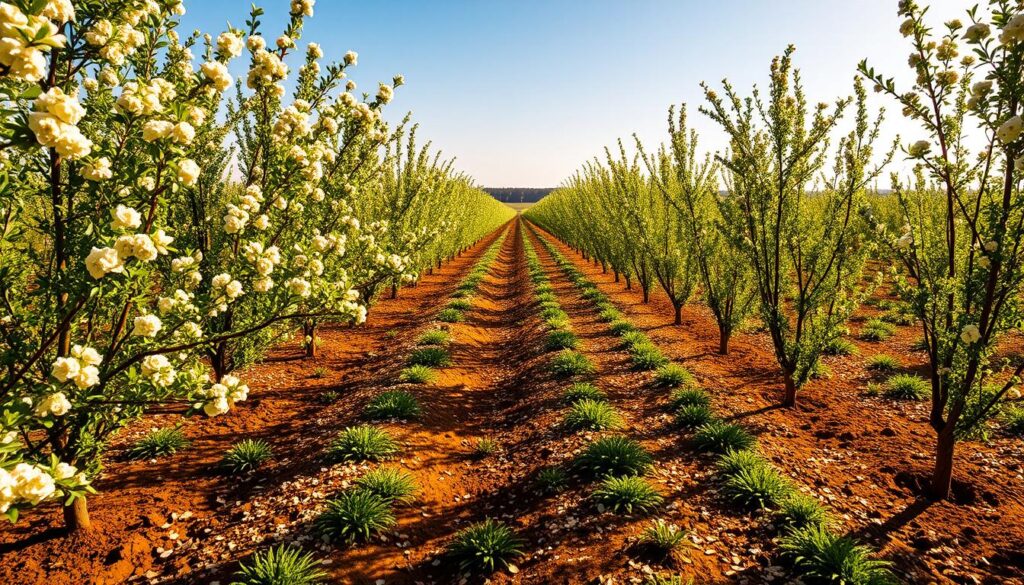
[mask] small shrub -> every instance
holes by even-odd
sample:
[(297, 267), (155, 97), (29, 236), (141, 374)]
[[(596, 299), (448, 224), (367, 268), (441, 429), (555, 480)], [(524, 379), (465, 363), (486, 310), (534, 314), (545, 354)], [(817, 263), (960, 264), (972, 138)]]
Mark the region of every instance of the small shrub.
[(544, 292), (536, 295), (536, 301), (539, 303), (553, 302), (557, 302), (557, 296), (550, 292)]
[(320, 379), (325, 378), (329, 372), (327, 368), (321, 366), (317, 366), (319, 367), (314, 368), (312, 375), (313, 378)]
[(652, 457), (638, 442), (623, 436), (600, 437), (588, 445), (584, 451), (577, 457), (577, 465), (584, 470), (594, 476), (613, 475), (639, 475), (646, 471), (652, 463)]
[(173, 454), (182, 449), (186, 448), (190, 443), (177, 427), (168, 427), (154, 430), (127, 449), (126, 454), (130, 459), (149, 459)]
[(545, 320), (555, 319), (568, 321), (568, 314), (559, 308), (550, 307), (542, 310), (540, 314), (541, 318)]
[(694, 428), (699, 427), (709, 422), (714, 419), (714, 414), (709, 406), (700, 404), (691, 404), (679, 408), (675, 414), (675, 422), (679, 425), (686, 428)]
[(345, 428), (332, 442), (328, 448), (327, 455), (332, 461), (361, 461), (368, 460), (377, 461), (389, 458), (399, 451), (398, 446), (387, 432), (370, 425)]
[(828, 517), (825, 507), (814, 497), (795, 491), (781, 502), (778, 516), (783, 524), (794, 529), (800, 529), (812, 525), (827, 525)]
[(514, 559), (522, 555), (525, 544), (510, 527), (499, 521), (488, 519), (461, 530), (447, 548), (447, 555), (458, 564), (460, 570), (484, 573), (491, 573), (500, 567), (509, 567)]
[(878, 319), (869, 319), (862, 327), (860, 333), (861, 338), (870, 341), (884, 341), (891, 337), (895, 332), (895, 327), (891, 324)]
[(811, 379), (827, 379), (832, 377), (832, 371), (828, 366), (819, 359), (813, 365), (810, 370), (809, 375)]
[(897, 325), (907, 326), (915, 324), (917, 320), (916, 316), (909, 312), (897, 309), (891, 309), (883, 314), (880, 318), (884, 321)]
[(385, 332), (385, 338), (389, 339), (393, 339), (397, 337), (399, 333), (400, 332), (396, 329), (390, 329)]
[(652, 343), (646, 343), (644, 344), (635, 344), (630, 349), (630, 353), (633, 364), (636, 369), (643, 371), (655, 370), (668, 364), (669, 360), (664, 355), (657, 346)]
[(538, 285), (534, 289), (538, 296), (543, 295), (552, 295), (551, 298), (555, 298), (553, 294), (554, 293), (554, 289), (552, 285), (546, 283)]
[(643, 332), (634, 330), (626, 332), (621, 335), (621, 343), (622, 347), (629, 349), (636, 345), (653, 344), (650, 340)]
[(548, 351), (556, 351), (566, 349), (575, 349), (578, 345), (579, 341), (577, 337), (573, 332), (565, 330), (556, 330), (548, 332), (544, 348)]
[(379, 467), (367, 473), (355, 481), (358, 487), (363, 490), (375, 494), (387, 502), (403, 504), (413, 502), (418, 488), (411, 474), (399, 469), (390, 467)]
[(585, 288), (581, 291), (581, 297), (588, 300), (593, 301), (605, 300), (605, 295), (598, 289), (593, 287), (589, 287)]
[(544, 318), (544, 322), (547, 327), (552, 330), (559, 330), (566, 329), (571, 325), (568, 316), (563, 313), (559, 315)]
[(1002, 427), (1004, 431), (1012, 435), (1020, 436), (1024, 436), (1024, 408), (1009, 408), (1002, 414)]
[(641, 477), (629, 475), (618, 477), (612, 476), (605, 478), (593, 493), (593, 498), (599, 503), (615, 512), (623, 512), (630, 514), (637, 512), (645, 513), (651, 511), (663, 502), (663, 498), (647, 480)]
[(548, 493), (556, 493), (565, 489), (568, 483), (568, 476), (563, 468), (556, 466), (552, 466), (543, 468), (539, 471), (535, 480), (538, 488), (542, 491)]
[(696, 446), (701, 450), (719, 453), (725, 453), (730, 450), (743, 450), (752, 447), (756, 442), (755, 438), (751, 435), (741, 426), (720, 421), (712, 421), (698, 428), (693, 439)]
[(581, 399), (573, 404), (566, 415), (564, 421), (565, 426), (574, 430), (592, 430), (597, 431), (609, 429), (617, 429), (623, 427), (623, 420), (614, 407), (606, 402), (599, 400)]
[(892, 371), (900, 368), (902, 363), (896, 358), (886, 354), (876, 354), (868, 358), (866, 366), (869, 370), (880, 371)]
[(374, 419), (394, 418), (407, 420), (417, 418), (423, 413), (417, 398), (410, 393), (402, 390), (392, 390), (380, 393), (369, 402), (364, 411), (367, 416)]
[(791, 484), (773, 467), (766, 463), (759, 465), (742, 467), (735, 473), (725, 476), (722, 487), (722, 493), (732, 501), (746, 508), (753, 509), (764, 509), (777, 506), (792, 490)]
[(693, 579), (685, 580), (679, 575), (655, 574), (651, 574), (644, 580), (643, 585), (693, 585), (694, 583)]
[(927, 351), (928, 347), (926, 339), (922, 337), (917, 340), (911, 344), (911, 350), (916, 351)]
[(822, 525), (813, 524), (801, 529), (793, 531), (782, 540), (781, 547), (784, 555), (790, 559), (797, 570), (806, 580), (818, 583), (838, 583), (876, 585), (896, 582), (888, 569), (889, 562), (873, 559), (869, 548), (857, 544), (852, 538), (835, 535)]
[(432, 329), (421, 334), (417, 339), (417, 344), (421, 346), (440, 346), (447, 345), (451, 340), (450, 332), (440, 329)]
[(853, 355), (857, 354), (858, 351), (856, 345), (851, 341), (842, 337), (837, 337), (829, 341), (824, 348), (824, 353), (828, 355), (842, 356)]
[(719, 475), (723, 477), (734, 475), (745, 469), (767, 465), (765, 460), (758, 452), (751, 450), (729, 450), (720, 456), (716, 464), (716, 470)]
[(396, 521), (389, 502), (380, 496), (367, 490), (356, 489), (343, 492), (334, 499), (327, 501), (327, 508), (314, 522), (314, 526), (321, 535), (332, 541), (339, 541), (350, 544), (360, 541), (368, 541), (375, 535), (383, 532), (395, 525)]
[(451, 364), (451, 359), (447, 350), (443, 347), (431, 346), (419, 348), (411, 352), (407, 362), (409, 366), (445, 367)]
[(570, 403), (585, 399), (588, 400), (598, 401), (605, 400), (606, 397), (604, 393), (591, 383), (581, 382), (576, 382), (563, 393), (563, 399)]
[(654, 382), (657, 386), (669, 388), (674, 388), (694, 385), (694, 378), (691, 372), (683, 366), (669, 363), (659, 368), (655, 373)]
[(593, 364), (584, 354), (571, 350), (563, 350), (552, 359), (551, 364), (551, 371), (556, 375), (560, 377), (569, 377), (593, 373), (596, 370)]
[(494, 439), (490, 437), (481, 437), (474, 443), (474, 454), (479, 457), (485, 457), (493, 454), (497, 452), (499, 448), (498, 442)]
[(927, 396), (931, 388), (927, 381), (915, 375), (903, 374), (898, 374), (889, 378), (886, 382), (886, 389), (885, 393), (887, 397), (902, 400), (920, 400)]
[(464, 314), (459, 310), (452, 308), (446, 308), (439, 311), (436, 320), (447, 323), (456, 323), (464, 321)]
[(280, 545), (263, 552), (257, 552), (246, 562), (241, 563), (232, 585), (315, 585), (323, 582), (329, 575), (320, 569), (320, 562), (312, 554), (293, 546)]
[(619, 321), (623, 316), (621, 312), (617, 309), (613, 307), (609, 307), (601, 310), (599, 314), (599, 318), (604, 322), (613, 323)]
[(640, 544), (648, 549), (658, 553), (661, 557), (670, 557), (679, 552), (688, 542), (686, 538), (687, 533), (674, 525), (659, 519), (654, 521), (644, 530), (639, 539)]
[(222, 465), (229, 473), (240, 474), (255, 470), (272, 457), (272, 449), (267, 442), (257, 439), (244, 439), (235, 443), (224, 455)]
[(416, 365), (407, 367), (400, 371), (399, 376), (399, 381), (407, 383), (418, 384), (431, 383), (436, 377), (436, 372), (430, 367), (423, 365)]
[(622, 336), (628, 333), (636, 331), (636, 327), (629, 322), (624, 320), (617, 320), (610, 323), (609, 330), (613, 335)]
[(704, 390), (697, 388), (681, 388), (673, 392), (671, 398), (671, 408), (676, 409), (688, 406), (703, 406), (710, 407), (711, 403), (710, 398)]
[(467, 298), (462, 298), (460, 299), (453, 299), (447, 304), (447, 308), (462, 312), (469, 311), (472, 307), (472, 302)]
[(328, 391), (324, 392), (317, 397), (318, 402), (325, 404), (332, 404), (340, 399), (340, 394), (335, 391)]

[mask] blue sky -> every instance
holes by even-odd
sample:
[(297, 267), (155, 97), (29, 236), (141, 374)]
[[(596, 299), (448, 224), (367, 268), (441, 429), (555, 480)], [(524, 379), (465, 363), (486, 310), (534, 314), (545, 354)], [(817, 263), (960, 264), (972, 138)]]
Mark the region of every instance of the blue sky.
[[(701, 81), (717, 84), (724, 77), (747, 93), (752, 83), (764, 84), (771, 59), (792, 42), (810, 100), (828, 101), (851, 92), (856, 63), (865, 56), (879, 69), (906, 81), (909, 46), (897, 31), (896, 0), (512, 0), (371, 0), (317, 0), (314, 17), (306, 22), (302, 43), (319, 42), (330, 60), (352, 48), (361, 56), (351, 76), (368, 92), (397, 73), (404, 73), (407, 85), (400, 88), (387, 116), (394, 121), (411, 109), (423, 135), (457, 161), (457, 166), (485, 186), (555, 186), (604, 147), (635, 132), (652, 145), (665, 138), (667, 107), (683, 102), (690, 104), (691, 119), (708, 151), (725, 147), (721, 132), (695, 109), (702, 102)], [(238, 0), (187, 0), (182, 32), (195, 28), (217, 35), (228, 21), (242, 28), (250, 2)], [(270, 40), (279, 34), (287, 17), (287, 0), (264, 0), (263, 34)], [(898, 133), (916, 139), (915, 127), (901, 120), (894, 104), (880, 97), (873, 103), (888, 106), (887, 139)], [(956, 0), (933, 1), (931, 15), (934, 23), (962, 14), (968, 3)]]

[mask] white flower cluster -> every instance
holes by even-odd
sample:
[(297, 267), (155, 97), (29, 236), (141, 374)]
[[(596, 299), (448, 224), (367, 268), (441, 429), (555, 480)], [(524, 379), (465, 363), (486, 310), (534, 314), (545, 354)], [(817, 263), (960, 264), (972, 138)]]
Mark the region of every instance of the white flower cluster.
[[(94, 348), (77, 345), (73, 345), (70, 356), (56, 358), (51, 367), (51, 376), (61, 383), (73, 382), (80, 390), (99, 384), (99, 372), (98, 367), (102, 362), (102, 355)], [(43, 408), (43, 412), (60, 416), (67, 412), (71, 408), (63, 394), (57, 392), (58, 396), (50, 402), (47, 407)]]
[(229, 73), (225, 64), (217, 61), (210, 61), (202, 64), (200, 68), (203, 74), (211, 81), (213, 86), (217, 91), (222, 92), (230, 87), (233, 81), (232, 77)]
[(261, 242), (253, 241), (245, 245), (244, 249), (244, 255), (248, 261), (252, 264), (259, 278), (253, 282), (253, 288), (258, 292), (267, 292), (273, 288), (274, 282), (270, 277), (275, 267), (281, 263), (281, 257), (280, 250), (275, 246), (270, 246), (265, 249)]
[(60, 156), (71, 159), (86, 157), (91, 151), (93, 143), (82, 134), (77, 125), (85, 114), (85, 110), (78, 102), (76, 97), (66, 94), (59, 88), (53, 87), (33, 101), (33, 110), (29, 115), (29, 127), (40, 144), (45, 147), (54, 148)]
[[(278, 56), (261, 48), (253, 52), (253, 62), (247, 77), (247, 86), (251, 89), (257, 89), (265, 85), (274, 84), (287, 76), (288, 68)], [(274, 90), (281, 96), (284, 92), (284, 86), (276, 85)], [(250, 39), (261, 37), (250, 37)]]
[(161, 354), (146, 356), (141, 363), (141, 371), (142, 375), (153, 383), (153, 385), (161, 388), (165, 388), (173, 384), (176, 377), (176, 372), (167, 357)]
[(201, 408), (207, 415), (212, 417), (228, 412), (238, 402), (246, 400), (249, 390), (248, 386), (244, 384), (235, 376), (227, 375), (222, 378), (220, 382), (213, 385), (202, 393), (204, 401), (195, 405), (196, 408)]
[(215, 316), (221, 312), (226, 311), (229, 304), (244, 294), (244, 289), (242, 283), (234, 278), (229, 273), (222, 273), (213, 277), (211, 281), (213, 299), (212, 302), (214, 306), (210, 311), (210, 316)]
[(299, 16), (312, 17), (315, 0), (292, 0), (290, 6), (290, 12), (292, 15)]
[(17, 6), (4, 2), (0, 2), (0, 65), (4, 66), (6, 75), (25, 81), (32, 82), (39, 81), (47, 74), (47, 61), (44, 53), (54, 48), (64, 48), (66, 41), (64, 35), (58, 33), (59, 28), (51, 19), (59, 23), (74, 20), (74, 10), (68, 0), (51, 0), (44, 8), (40, 16), (25, 15)]

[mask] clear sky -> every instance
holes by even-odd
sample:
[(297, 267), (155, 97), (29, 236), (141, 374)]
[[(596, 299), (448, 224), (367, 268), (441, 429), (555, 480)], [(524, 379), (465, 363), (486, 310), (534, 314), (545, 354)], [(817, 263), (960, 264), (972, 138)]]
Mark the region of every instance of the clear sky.
[[(665, 138), (667, 107), (683, 102), (690, 104), (691, 120), (709, 151), (724, 148), (724, 139), (715, 125), (695, 110), (702, 101), (701, 80), (714, 84), (726, 77), (746, 93), (754, 82), (764, 86), (771, 58), (791, 43), (797, 46), (795, 62), (801, 70), (809, 100), (826, 101), (850, 94), (857, 61), (866, 57), (878, 69), (906, 81), (909, 44), (897, 32), (896, 0), (371, 0), (317, 0), (314, 17), (306, 22), (302, 43), (319, 42), (329, 58), (339, 59), (347, 49), (359, 51), (359, 65), (351, 74), (363, 90), (375, 91), (376, 84), (404, 73), (407, 85), (399, 89), (387, 117), (395, 121), (411, 109), (424, 137), (430, 139), (483, 186), (553, 187), (608, 145), (635, 132), (651, 145)], [(217, 35), (228, 21), (242, 28), (250, 0), (184, 0), (189, 13), (183, 18), (183, 32), (195, 28)], [(263, 34), (270, 40), (279, 35), (287, 16), (288, 0), (264, 0)], [(888, 139), (897, 133), (916, 139), (916, 128), (901, 119), (894, 103), (875, 95), (874, 104), (888, 106)], [(951, 17), (962, 17), (970, 3), (959, 0), (936, 0), (929, 15), (936, 25)]]

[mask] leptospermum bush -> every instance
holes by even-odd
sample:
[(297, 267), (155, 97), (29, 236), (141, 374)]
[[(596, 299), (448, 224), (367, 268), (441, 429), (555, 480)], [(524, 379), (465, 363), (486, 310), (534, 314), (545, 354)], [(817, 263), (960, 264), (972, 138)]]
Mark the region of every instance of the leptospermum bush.
[[(219, 416), (247, 397), (248, 387), (229, 371), (257, 357), (273, 338), (305, 319), (361, 322), (369, 297), (360, 284), (407, 274), (405, 260), (393, 261), (380, 235), (395, 227), (355, 212), (357, 195), (380, 188), (378, 151), (392, 138), (379, 114), (402, 79), (381, 85), (373, 98), (357, 99), (351, 81), (335, 93), (358, 56), (350, 52), (337, 64), (321, 65), (322, 51), (313, 43), (304, 50), (293, 95), (286, 99), (284, 86), (305, 18), (312, 16), (314, 0), (293, 0), (285, 33), (269, 45), (260, 34), (259, 9), (254, 8), (243, 29), (229, 29), (216, 36), (179, 36), (176, 27), (184, 8), (180, 0), (130, 0), (81, 4), (63, 0), (0, 2), (0, 81), (5, 123), (0, 131), (0, 363), (0, 510), (13, 520), (25, 509), (53, 499), (62, 499), (69, 528), (91, 527), (85, 501), (109, 437), (153, 403), (180, 404), (183, 412)], [(227, 64), (247, 51), (250, 67), (230, 103), (223, 97), (234, 83)], [(480, 233), (472, 205), (451, 221), (467, 221)], [(214, 384), (204, 358), (213, 364)]]
[[(928, 358), (931, 402), (930, 423), (937, 435), (931, 494), (940, 500), (949, 496), (956, 443), (983, 424), (1020, 382), (1024, 364), (1001, 363), (993, 358), (997, 344), (1008, 330), (1021, 327), (1023, 315), (1020, 302), (1024, 285), (1024, 198), (1020, 186), (1024, 157), (1021, 105), (1024, 89), (1020, 77), (1020, 64), (1024, 56), (1024, 15), (1019, 4), (1005, 0), (990, 0), (986, 9), (972, 8), (966, 12), (967, 22), (952, 20), (936, 31), (925, 23), (926, 8), (911, 0), (901, 0), (898, 13), (905, 19), (900, 29), (912, 45), (909, 63), (917, 77), (909, 90), (898, 90), (896, 84), (862, 62), (860, 72), (902, 105), (904, 115), (920, 123), (924, 134), (905, 151), (918, 165), (918, 184), (909, 187), (894, 177), (894, 194), (899, 206), (895, 224), (868, 208), (864, 214), (879, 241), (891, 251), (898, 264), (897, 290), (921, 321)], [(982, 132), (982, 150), (970, 153), (965, 138), (979, 126)]]

